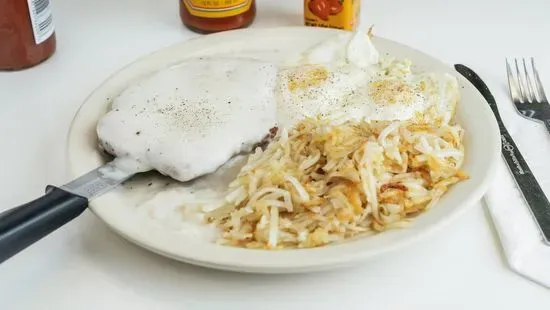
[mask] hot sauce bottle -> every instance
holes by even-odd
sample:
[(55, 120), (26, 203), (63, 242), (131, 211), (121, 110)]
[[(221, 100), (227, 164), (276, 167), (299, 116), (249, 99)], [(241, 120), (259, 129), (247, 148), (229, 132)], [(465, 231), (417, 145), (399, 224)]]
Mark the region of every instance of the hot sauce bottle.
[(254, 20), (256, 13), (255, 0), (179, 0), (180, 4), (180, 16), (184, 24), (190, 29), (196, 32), (203, 33), (210, 33), (241, 28), (249, 26)]
[(18, 70), (34, 66), (42, 62), (51, 56), (54, 52), (56, 48), (56, 42), (50, 2), (50, 0), (0, 0), (0, 70)]
[(360, 0), (304, 0), (304, 22), (306, 26), (310, 26), (332, 28), (347, 30), (354, 30), (359, 22)]

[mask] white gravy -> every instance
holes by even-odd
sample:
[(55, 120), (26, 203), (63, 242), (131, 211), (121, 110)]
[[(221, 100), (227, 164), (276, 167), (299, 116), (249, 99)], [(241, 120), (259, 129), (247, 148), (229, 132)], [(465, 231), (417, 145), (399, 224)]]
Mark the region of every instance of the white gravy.
[(274, 91), (277, 75), (277, 68), (273, 64), (252, 59), (224, 58), (217, 57), (193, 59), (158, 72), (151, 76), (132, 85), (113, 101), (112, 108), (98, 123), (97, 131), (101, 147), (109, 153), (119, 158), (118, 162), (125, 163), (125, 170), (129, 165), (138, 172), (146, 171), (154, 169), (177, 180), (184, 182), (215, 171), (235, 154), (246, 151), (268, 134), (270, 128), (276, 126), (276, 106)]

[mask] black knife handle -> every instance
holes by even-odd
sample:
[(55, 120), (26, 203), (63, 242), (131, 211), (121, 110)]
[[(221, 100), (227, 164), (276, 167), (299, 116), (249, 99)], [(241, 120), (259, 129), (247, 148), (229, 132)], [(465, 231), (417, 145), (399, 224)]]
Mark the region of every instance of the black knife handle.
[(6, 211), (0, 214), (0, 263), (1, 263), (70, 221), (80, 215), (88, 207), (88, 200), (82, 197), (53, 186), (47, 186), (45, 195), (37, 199), (12, 209)]

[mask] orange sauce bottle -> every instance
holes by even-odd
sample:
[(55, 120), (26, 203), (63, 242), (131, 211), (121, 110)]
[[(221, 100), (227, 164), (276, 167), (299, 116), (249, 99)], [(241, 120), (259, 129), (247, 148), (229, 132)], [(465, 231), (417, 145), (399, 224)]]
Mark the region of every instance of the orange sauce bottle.
[(306, 26), (322, 27), (329, 28), (334, 28), (354, 31), (359, 21), (359, 15), (361, 0), (304, 0), (304, 22)]
[(254, 20), (256, 13), (256, 7), (255, 0), (179, 0), (180, 4), (180, 16), (184, 25), (195, 32), (204, 33), (210, 33), (241, 28), (249, 26)]

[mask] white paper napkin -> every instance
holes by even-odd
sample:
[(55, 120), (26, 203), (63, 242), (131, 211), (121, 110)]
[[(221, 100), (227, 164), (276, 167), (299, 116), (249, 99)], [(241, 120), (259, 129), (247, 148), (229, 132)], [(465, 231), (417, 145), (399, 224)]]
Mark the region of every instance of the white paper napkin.
[[(543, 243), (541, 234), (516, 184), (503, 159), (499, 163), (495, 180), (485, 197), (485, 203), (489, 210), (498, 233), (508, 261), (511, 268), (518, 273), (550, 289), (550, 246)], [(550, 137), (543, 126), (524, 119), (509, 109), (501, 109), (510, 121), (506, 124), (526, 161), (536, 176), (542, 188), (547, 187), (550, 182)], [(508, 101), (501, 100), (502, 104)]]

